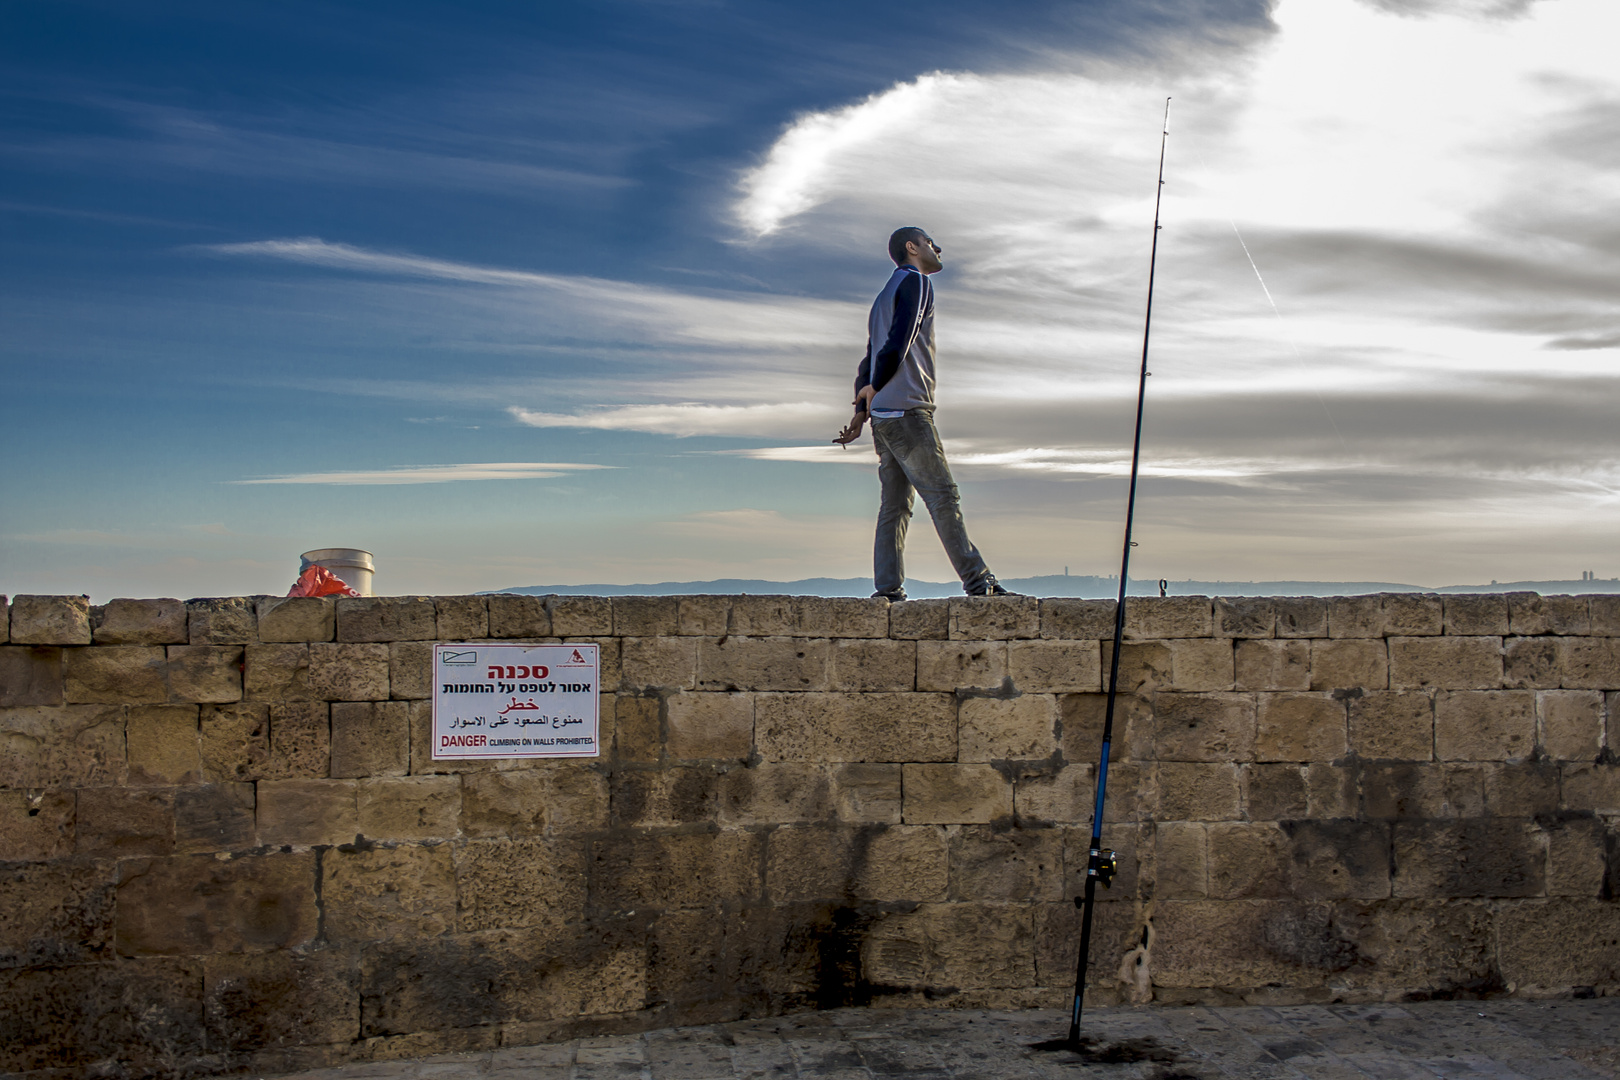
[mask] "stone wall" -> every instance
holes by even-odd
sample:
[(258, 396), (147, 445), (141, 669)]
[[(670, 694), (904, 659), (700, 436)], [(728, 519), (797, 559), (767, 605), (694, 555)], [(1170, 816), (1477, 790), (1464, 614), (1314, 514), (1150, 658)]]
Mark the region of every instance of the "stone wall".
[[(490, 596), (437, 598), (145, 600), (15, 597), (0, 628), (0, 892), (0, 1069), (40, 1076), (280, 1069), (855, 1003), (1067, 1004), (1077, 941), (1075, 894), (1084, 863), (1112, 603), (1020, 598), (909, 602), (742, 596), (624, 598)], [(1284, 1002), (1613, 991), (1620, 986), (1620, 774), (1608, 741), (1620, 701), (1620, 598), (1519, 595), (1132, 600), (1106, 830), (1123, 868), (1100, 913), (1091, 1001)], [(603, 656), (605, 756), (591, 761), (435, 763), (426, 743), (432, 641), (598, 641)]]

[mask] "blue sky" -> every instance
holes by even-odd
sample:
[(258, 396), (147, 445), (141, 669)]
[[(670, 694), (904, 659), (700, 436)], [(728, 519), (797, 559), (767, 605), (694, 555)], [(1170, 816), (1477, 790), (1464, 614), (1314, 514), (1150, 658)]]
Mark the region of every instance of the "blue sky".
[[(891, 5), (617, 1), (574, 5), (268, 5), (9, 3), (0, 12), (0, 363), (5, 365), (0, 591), (185, 596), (286, 591), (305, 548), (357, 545), (377, 553), (379, 592), (459, 592), (521, 584), (862, 575), (877, 493), (869, 443), (835, 449), (868, 304), (888, 273), (882, 240), (897, 224), (924, 224), (947, 250), (939, 285), (940, 416), (973, 533), (999, 574), (1109, 573), (1116, 559), (1161, 109), (1175, 94), (1136, 568), (1144, 577), (1392, 579), (1430, 584), (1620, 573), (1620, 380), (1616, 377), (1620, 84), (1607, 51), (1620, 17), (1601, 0), (1145, 2)], [(949, 570), (922, 519), (912, 542), (912, 574), (943, 581)]]

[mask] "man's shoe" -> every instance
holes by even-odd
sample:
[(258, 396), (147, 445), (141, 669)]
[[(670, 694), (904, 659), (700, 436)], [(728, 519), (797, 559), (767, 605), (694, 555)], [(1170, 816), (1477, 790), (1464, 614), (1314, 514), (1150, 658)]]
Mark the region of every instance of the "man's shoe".
[(983, 582), (967, 594), (971, 596), (1022, 596), (1006, 589), (991, 575)]
[(892, 604), (906, 601), (907, 597), (903, 588), (895, 590), (874, 592), (871, 598), (884, 598), (890, 600)]

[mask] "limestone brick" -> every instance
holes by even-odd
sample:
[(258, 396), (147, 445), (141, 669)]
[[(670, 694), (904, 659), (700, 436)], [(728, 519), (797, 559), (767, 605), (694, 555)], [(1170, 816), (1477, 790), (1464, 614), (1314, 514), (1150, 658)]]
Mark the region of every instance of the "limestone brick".
[(755, 742), (757, 752), (765, 761), (886, 762), (951, 761), (957, 754), (956, 701), (949, 694), (765, 694), (755, 696)]
[(1225, 763), (1161, 762), (1154, 767), (1155, 786), (1157, 791), (1157, 808), (1153, 816), (1158, 821), (1204, 821), (1237, 820), (1241, 815), (1241, 779), (1239, 766)]
[[(1208, 597), (1133, 597), (1127, 599), (1125, 633), (1128, 638), (1147, 640), (1209, 637), (1213, 630), (1213, 603)], [(1111, 626), (1105, 636), (1111, 639), (1113, 635)]]
[[(1170, 646), (1163, 642), (1122, 643), (1118, 669), (1119, 692), (1123, 694), (1148, 694), (1157, 690), (1169, 690), (1173, 685), (1173, 662)], [(1105, 640), (1101, 642), (1102, 690), (1107, 691), (1113, 670), (1113, 642)]]
[(720, 777), (714, 769), (688, 766), (668, 766), (655, 770), (626, 770), (615, 772), (611, 778), (611, 805), (614, 821), (619, 826), (636, 829), (657, 828), (705, 823), (715, 819)]
[(1592, 761), (1599, 755), (1603, 740), (1603, 694), (1594, 690), (1549, 690), (1537, 695), (1539, 726), (1539, 745), (1549, 758), (1564, 761)]
[(1289, 838), (1290, 857), (1288, 871), (1290, 894), (1303, 900), (1374, 899), (1391, 896), (1389, 826), (1381, 822), (1346, 820), (1307, 820), (1282, 822), (1281, 827)]
[(723, 595), (679, 596), (677, 604), (678, 634), (685, 636), (722, 636), (730, 632), (731, 597)]
[(764, 763), (751, 768), (730, 770), (719, 778), (718, 819), (723, 825), (748, 825), (823, 821), (832, 817), (831, 779), (826, 766), (797, 763)]
[(1442, 634), (1444, 622), (1442, 597), (1436, 594), (1400, 593), (1383, 593), (1380, 598), (1384, 635), (1388, 637), (1401, 636), (1433, 636)]
[(1620, 637), (1620, 594), (1593, 594), (1586, 598), (1588, 602), (1591, 631), (1594, 635), (1613, 637)]
[(258, 641), (255, 599), (242, 597), (196, 599), (187, 601), (188, 642), (192, 645), (241, 645)]
[(130, 708), (126, 720), (126, 738), (129, 773), (127, 782), (133, 785), (169, 785), (198, 783), (201, 777), (198, 710), (196, 706), (138, 706)]
[(302, 1060), (308, 1063), (329, 1061), (325, 1047), (352, 1045), (358, 1041), (360, 1020), (360, 982), (352, 951), (337, 949), (213, 955), (203, 959), (204, 1010), (210, 1046), (219, 1047), (289, 1047), (287, 1060)]
[(1510, 621), (1510, 632), (1516, 635), (1587, 635), (1590, 631), (1590, 612), (1587, 597), (1560, 595), (1544, 596), (1529, 592), (1507, 593)]
[(1154, 838), (1154, 877), (1153, 896), (1160, 900), (1193, 899), (1204, 897), (1208, 890), (1208, 856), (1206, 827), (1203, 823), (1183, 822), (1166, 822), (1156, 826)]
[(1092, 780), (1093, 766), (1089, 764), (1069, 764), (1055, 771), (1022, 776), (1015, 782), (1014, 803), (1017, 819), (1021, 825), (1086, 823), (1090, 821), (1094, 792)]
[(309, 647), (308, 687), (315, 700), (334, 701), (381, 701), (389, 698), (389, 652), (386, 643), (312, 643)]
[(18, 645), (89, 645), (92, 640), (89, 598), (82, 596), (19, 595), (12, 597), (9, 610), (9, 642)]
[(1299, 640), (1238, 640), (1234, 649), (1235, 687), (1239, 690), (1310, 690), (1310, 642)]
[(560, 637), (583, 637), (610, 636), (614, 633), (612, 603), (609, 598), (579, 595), (554, 595), (546, 598), (546, 606), (551, 616), (551, 634)]
[(482, 640), (489, 638), (489, 611), (488, 596), (465, 596), (433, 597), (435, 616), (435, 640), (445, 642), (456, 642)]
[(1254, 822), (1219, 822), (1208, 825), (1205, 835), (1207, 864), (1207, 893), (1211, 898), (1225, 900), (1276, 899), (1288, 896), (1289, 838), (1275, 821)]
[(0, 970), (42, 966), (96, 963), (108, 955), (112, 940), (116, 871), (112, 863), (100, 861), (65, 861), (12, 865), (0, 874), (0, 909), (6, 913), (0, 920)]
[(534, 770), (470, 773), (462, 775), (461, 812), (460, 830), (465, 836), (485, 838), (541, 836), (545, 831), (546, 791), (547, 770)]
[(1620, 638), (1566, 638), (1558, 641), (1558, 662), (1561, 673), (1561, 685), (1567, 689), (1620, 690)]
[(186, 604), (176, 599), (131, 599), (119, 598), (92, 610), (93, 640), (97, 645), (156, 645), (183, 644), (188, 641)]
[(353, 778), (373, 776), (404, 776), (409, 770), (410, 736), (409, 717), (406, 704), (395, 702), (344, 702), (331, 705), (330, 773), (335, 778)]
[(1483, 761), (1522, 760), (1536, 752), (1536, 694), (1531, 691), (1441, 691), (1435, 699), (1435, 729), (1437, 758), (1446, 761)]
[(1272, 598), (1276, 612), (1275, 633), (1278, 638), (1317, 638), (1327, 636), (1329, 603), (1326, 598), (1312, 597), (1281, 596)]
[(761, 596), (744, 596), (731, 598), (730, 623), (725, 632), (739, 635), (860, 638), (885, 637), (889, 632), (889, 602), (880, 598)]
[(876, 984), (964, 990), (995, 987), (1029, 986), (1034, 984), (1034, 909), (1028, 906), (993, 903), (923, 904), (911, 912), (888, 914), (873, 924), (860, 950), (861, 969)]
[(1180, 639), (1167, 642), (1171, 661), (1171, 689), (1182, 691), (1220, 691), (1233, 689), (1235, 675), (1233, 642), (1228, 639)]
[(1307, 813), (1304, 769), (1296, 764), (1264, 763), (1241, 766), (1240, 777), (1244, 815), (1250, 821), (1294, 820), (1305, 817)]
[(1560, 775), (1557, 765), (1549, 762), (1528, 760), (1511, 763), (1485, 763), (1480, 768), (1483, 781), (1485, 811), (1496, 817), (1530, 818), (1546, 813), (1558, 804)]
[(1504, 640), (1502, 647), (1504, 672), (1502, 686), (1514, 689), (1557, 689), (1561, 684), (1557, 639), (1512, 637)]
[(746, 760), (752, 754), (754, 727), (754, 700), (750, 693), (679, 693), (667, 698), (668, 746), (671, 757), (678, 759), (719, 759)]
[(197, 722), (202, 774), (204, 783), (244, 782), (262, 779), (270, 759), (270, 707), (264, 703), (227, 703), (205, 705), (200, 708)]
[(1017, 688), (1027, 693), (1094, 693), (1101, 689), (1102, 681), (1099, 642), (1080, 640), (1037, 640), (1010, 642), (1007, 654), (1008, 674)]
[(1267, 639), (1275, 636), (1276, 616), (1275, 598), (1242, 596), (1238, 597), (1214, 597), (1213, 623), (1215, 636), (1224, 638)]
[(1156, 694), (1153, 701), (1152, 730), (1160, 761), (1254, 761), (1256, 739), (1256, 715), (1254, 697), (1244, 694)]
[(1336, 764), (1314, 763), (1304, 767), (1306, 806), (1306, 817), (1324, 819), (1351, 818), (1359, 813), (1359, 798), (1354, 771)]
[(257, 786), (257, 827), (261, 843), (272, 846), (290, 845), (301, 847), (353, 843), (360, 831), (356, 802), (357, 781), (344, 779), (300, 779), (276, 781), (261, 781)]
[(1180, 987), (1316, 986), (1328, 973), (1342, 970), (1354, 955), (1353, 944), (1333, 925), (1333, 913), (1327, 905), (1290, 899), (1249, 901), (1241, 904), (1217, 901), (1170, 901), (1157, 905), (1154, 917), (1156, 947), (1153, 951), (1153, 980), (1157, 997), (1165, 997)]
[(906, 763), (903, 775), (903, 819), (906, 824), (986, 824), (1012, 815), (1012, 787), (999, 772), (987, 764)]
[(913, 640), (855, 639), (851, 640), (835, 640), (832, 644), (832, 662), (830, 688), (839, 691), (865, 692), (874, 691), (909, 691), (915, 689), (917, 662), (917, 644)]
[(919, 691), (955, 691), (961, 689), (989, 689), (999, 687), (1008, 676), (1008, 646), (1006, 642), (919, 641), (917, 645), (917, 667), (916, 686)]
[(1344, 640), (1316, 640), (1311, 643), (1311, 666), (1310, 689), (1318, 691), (1357, 688), (1365, 690), (1381, 690), (1389, 687), (1388, 648), (1383, 640), (1352, 639)]
[(75, 829), (75, 853), (82, 857), (130, 858), (148, 855), (168, 855), (173, 849), (175, 839), (174, 790), (167, 788), (81, 788), (77, 794)]
[(276, 853), (219, 859), (204, 855), (185, 855), (159, 859), (132, 859), (119, 866), (116, 950), (125, 956), (258, 952), (296, 948), (314, 942), (319, 921), (316, 898), (316, 861), (313, 853)]
[(395, 700), (422, 700), (432, 698), (433, 649), (435, 643), (426, 641), (402, 641), (389, 644), (389, 681), (390, 697)]
[(419, 775), (363, 779), (355, 789), (359, 833), (369, 839), (388, 842), (454, 839), (458, 836), (461, 816), (461, 778), (453, 775)]
[[(1099, 754), (1107, 704), (1107, 694), (1067, 694), (1058, 699), (1062, 721), (1061, 743), (1064, 759), (1068, 761), (1094, 761)], [(1152, 704), (1148, 698), (1122, 694), (1116, 696), (1114, 724), (1112, 734), (1111, 760), (1126, 761), (1141, 757), (1152, 758), (1158, 754), (1153, 741), (1155, 728), (1152, 718)]]
[(545, 781), (545, 819), (548, 832), (555, 834), (603, 829), (609, 824), (609, 787), (606, 778), (582, 761), (558, 762), (555, 767), (543, 770)]
[(0, 862), (44, 861), (69, 856), (74, 850), (75, 796), (73, 790), (55, 789), (37, 792), (0, 789)]
[(203, 703), (227, 703), (241, 700), (244, 692), (244, 651), (243, 646), (167, 645), (167, 677), (170, 699), (175, 701)]
[[(1127, 823), (1149, 819), (1155, 804), (1156, 790), (1151, 772), (1143, 766), (1130, 763), (1110, 764), (1104, 811), (1105, 829), (1108, 822)], [(1090, 821), (1089, 809), (1084, 820)]]
[(309, 682), (310, 660), (310, 646), (305, 643), (250, 644), (243, 648), (243, 698), (255, 701), (306, 701), (316, 698)]
[(255, 787), (253, 783), (227, 783), (191, 785), (174, 791), (175, 853), (188, 854), (247, 851), (257, 845), (255, 818)]
[(1376, 594), (1359, 596), (1327, 598), (1328, 610), (1328, 636), (1332, 638), (1382, 638), (1385, 634), (1385, 627), (1382, 598)]
[(599, 662), (599, 689), (604, 693), (613, 693), (621, 688), (622, 681), (622, 657), (621, 640), (614, 638), (571, 638), (562, 639), (564, 644), (593, 644), (597, 646)]
[(582, 840), (499, 839), (467, 843), (457, 851), (455, 861), (456, 886), (459, 897), (459, 925), (463, 930), (476, 931), (503, 928), (544, 928), (554, 924), (557, 912), (582, 911), (586, 901), (586, 848)]
[(1426, 761), (1433, 759), (1434, 731), (1433, 702), (1429, 694), (1419, 691), (1376, 691), (1348, 699), (1349, 748), (1364, 759), (1400, 759)]
[(732, 636), (719, 639), (698, 639), (696, 688), (702, 690), (734, 691), (739, 690), (785, 691), (826, 690), (830, 681), (831, 643), (824, 639), (765, 637), (756, 638)]
[(336, 597), (336, 641), (348, 643), (366, 643), (433, 640), (437, 634), (435, 605), (432, 597), (418, 596)]
[(663, 752), (663, 736), (659, 702), (656, 698), (622, 695), (603, 701), (612, 701), (613, 709), (611, 713), (604, 709), (602, 717), (603, 732), (607, 731), (611, 715), (614, 753), (620, 762), (655, 762), (661, 759)]
[(712, 833), (643, 834), (593, 841), (590, 848), (591, 904), (602, 911), (705, 909), (723, 902), (746, 901), (760, 896), (761, 835), (745, 831), (724, 831)]
[(679, 628), (679, 596), (616, 596), (611, 599), (613, 618), (613, 634), (622, 637), (648, 638), (677, 635)]
[(858, 862), (863, 870), (867, 853), (850, 830), (823, 826), (790, 826), (772, 831), (766, 838), (765, 893), (770, 900), (778, 904), (819, 901), (843, 904), (857, 899), (856, 871)]
[(49, 646), (0, 646), (0, 707), (43, 705), (60, 705), (64, 703), (64, 673), (61, 648)]
[(1040, 602), (1036, 597), (1018, 596), (994, 597), (965, 597), (949, 598), (949, 637), (954, 640), (982, 641), (1036, 638), (1040, 631)]
[(1258, 698), (1256, 761), (1333, 761), (1343, 758), (1347, 751), (1347, 713), (1345, 703), (1322, 693), (1261, 693)]
[(1062, 899), (1065, 890), (1063, 832), (1057, 829), (1025, 829), (1003, 830), (984, 825), (965, 825), (949, 839), (950, 897), (958, 901), (1053, 901)]
[(1600, 897), (1605, 891), (1607, 839), (1603, 821), (1595, 818), (1560, 819), (1548, 824), (1548, 859), (1546, 895), (1551, 896), (1569, 896), (1593, 899)]
[(1442, 601), (1444, 612), (1444, 629), (1447, 636), (1504, 636), (1510, 631), (1508, 600), (1503, 594), (1459, 594), (1443, 596)]
[(1393, 831), (1394, 897), (1454, 898), (1471, 897), (1502, 898), (1544, 895), (1547, 836), (1531, 822), (1506, 818), (1457, 821), (1396, 822)]
[(543, 597), (513, 594), (496, 594), (488, 597), (489, 637), (497, 639), (528, 638), (552, 637), (552, 620)]
[(1609, 815), (1620, 814), (1620, 766), (1604, 763), (1590, 764), (1565, 764), (1560, 766), (1562, 776), (1561, 789), (1562, 805), (1565, 810), (1586, 814), (1595, 813)]
[(257, 601), (258, 641), (269, 643), (330, 642), (335, 638), (336, 599), (332, 597), (263, 597)]
[(903, 767), (897, 764), (848, 763), (832, 767), (830, 793), (837, 818), (844, 822), (898, 825), (902, 816), (902, 785)]
[(672, 689), (690, 690), (695, 686), (697, 677), (698, 638), (690, 637), (663, 636), (659, 637), (626, 637), (622, 643), (622, 685), (625, 690)]
[(1053, 695), (1026, 694), (1011, 698), (969, 697), (959, 705), (958, 760), (964, 762), (984, 762), (1009, 759), (1029, 760), (1047, 758), (1057, 750), (1058, 707)]
[(1116, 605), (1114, 601), (1059, 597), (1050, 597), (1040, 599), (1041, 638), (1069, 640), (1113, 640)]
[(0, 708), (0, 774), (8, 787), (33, 790), (65, 786), (101, 785), (123, 783), (126, 773), (124, 711), (118, 706), (83, 705), (79, 706), (30, 706)]
[(1573, 900), (1561, 902), (1533, 901), (1503, 905), (1497, 919), (1501, 979), (1518, 986), (1556, 988), (1579, 986), (1608, 986), (1620, 981), (1620, 912), (1612, 900)]
[(163, 703), (169, 700), (166, 663), (163, 648), (155, 646), (109, 646), (67, 650), (63, 657), (65, 700), (70, 703), (126, 704), (148, 704)]

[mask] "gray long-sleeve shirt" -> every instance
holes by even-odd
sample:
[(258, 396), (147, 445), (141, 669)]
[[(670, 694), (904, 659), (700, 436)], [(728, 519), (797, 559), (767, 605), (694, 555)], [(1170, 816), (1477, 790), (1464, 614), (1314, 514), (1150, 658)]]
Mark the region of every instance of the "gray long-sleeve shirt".
[(871, 404), (872, 411), (934, 410), (935, 377), (934, 354), (934, 292), (928, 277), (911, 265), (898, 266), (873, 304), (869, 318), (869, 338), (867, 352), (860, 365), (855, 385), (856, 392), (869, 383), (877, 390)]

